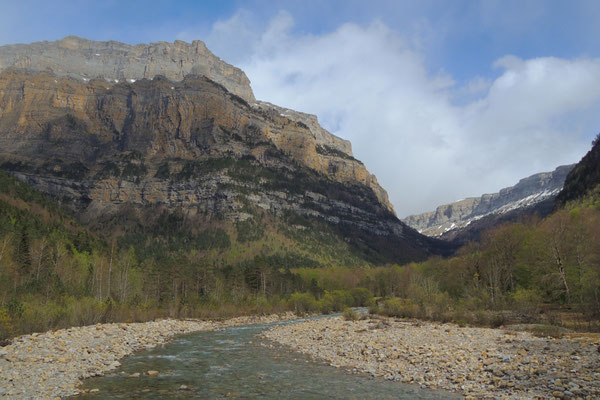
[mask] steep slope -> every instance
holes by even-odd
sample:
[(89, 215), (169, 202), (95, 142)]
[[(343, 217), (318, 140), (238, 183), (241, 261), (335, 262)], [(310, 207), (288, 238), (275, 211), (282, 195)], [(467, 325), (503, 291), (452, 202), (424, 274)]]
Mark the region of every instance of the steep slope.
[(600, 133), (593, 142), (592, 148), (572, 170), (568, 175), (565, 181), (564, 187), (557, 197), (557, 207), (564, 206), (567, 202), (580, 199), (589, 194), (594, 194), (591, 192), (596, 192), (595, 196), (600, 197), (597, 193), (600, 185)]
[(71, 218), (54, 202), (36, 190), (12, 176), (8, 173), (0, 170), (0, 237), (10, 232), (19, 232), (24, 228), (35, 231), (40, 235), (50, 232), (55, 229), (60, 230), (64, 236), (74, 238), (86, 236), (88, 241), (92, 238), (86, 230), (80, 226)]
[[(22, 44), (5, 46), (0, 46), (0, 71), (14, 69), (31, 72), (50, 71), (55, 75), (73, 77), (86, 83), (95, 78), (102, 82), (107, 88), (116, 83), (133, 83), (139, 79), (152, 79), (156, 76), (180, 82), (187, 75), (203, 76), (219, 84), (233, 95), (229, 99), (244, 103), (271, 116), (286, 117), (308, 129), (317, 146), (295, 149), (294, 154), (307, 153), (302, 155), (303, 160), (310, 168), (338, 176), (343, 181), (357, 180), (371, 187), (379, 199), (388, 209), (393, 210), (386, 193), (378, 184), (376, 178), (367, 171), (362, 164), (353, 158), (350, 143), (331, 134), (320, 126), (315, 116), (290, 110), (283, 109), (266, 102), (255, 102), (250, 83), (244, 72), (222, 61), (211, 53), (201, 41), (195, 41), (190, 44), (180, 41), (172, 43), (160, 42), (133, 46), (115, 41), (97, 42), (71, 36), (55, 42), (38, 42), (27, 45)], [(299, 145), (292, 140), (278, 145), (290, 148)], [(53, 106), (65, 107), (59, 101), (76, 101), (62, 99), (60, 94)], [(206, 115), (213, 111), (206, 105), (202, 112)], [(85, 98), (86, 93), (80, 93), (78, 102)], [(74, 94), (63, 93), (68, 97)], [(336, 157), (321, 157), (330, 155)]]
[[(396, 217), (384, 191), (362, 163), (353, 158), (349, 143), (332, 135), (320, 127), (315, 117), (260, 102), (250, 103), (205, 76), (189, 75), (177, 82), (158, 75), (151, 79), (112, 80), (72, 77), (75, 72), (67, 74), (8, 68), (0, 73), (0, 165), (14, 175), (55, 198), (68, 207), (83, 221), (97, 228), (128, 229), (131, 234), (159, 228), (161, 214), (182, 215), (181, 226), (191, 221), (202, 226), (213, 225), (219, 221), (228, 226), (247, 222), (250, 226), (261, 225), (265, 219), (300, 232), (323, 221), (341, 240), (360, 252), (359, 258), (373, 262), (402, 262), (446, 251), (445, 247), (405, 226)], [(293, 224), (294, 216), (316, 222)]]
[(524, 215), (538, 213), (544, 216), (551, 211), (554, 199), (561, 189), (566, 177), (573, 165), (557, 167), (554, 171), (536, 174), (521, 180), (515, 185), (501, 190), (497, 193), (491, 194), (485, 194), (478, 198), (469, 198), (450, 204), (439, 206), (435, 211), (407, 217), (403, 221), (423, 234), (448, 240), (477, 238), (478, 234), (485, 229), (498, 223), (515, 220)]
[[(0, 170), (0, 289), (3, 295), (0, 304), (5, 304), (8, 295), (20, 284), (18, 276), (33, 276), (37, 279), (47, 279), (47, 265), (59, 258), (58, 251), (63, 250), (49, 245), (59, 240), (69, 243), (73, 252), (91, 251), (92, 247), (101, 248), (105, 245), (99, 238), (68, 215), (54, 202), (35, 189), (20, 181), (6, 172)], [(0, 333), (0, 339), (4, 336)]]

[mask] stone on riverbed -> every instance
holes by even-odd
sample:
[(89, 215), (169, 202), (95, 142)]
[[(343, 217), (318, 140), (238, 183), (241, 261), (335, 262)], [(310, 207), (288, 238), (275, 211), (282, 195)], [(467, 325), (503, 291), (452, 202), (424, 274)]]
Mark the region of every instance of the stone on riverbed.
[[(66, 397), (79, 393), (78, 387), (81, 379), (100, 375), (121, 365), (118, 359), (137, 351), (152, 347), (159, 343), (165, 343), (177, 335), (200, 331), (223, 329), (227, 327), (262, 322), (271, 322), (296, 318), (291, 312), (280, 316), (276, 315), (261, 317), (241, 317), (221, 322), (193, 320), (160, 320), (143, 323), (117, 324), (101, 324), (57, 330), (53, 332), (37, 333), (14, 338), (10, 344), (0, 349), (0, 398), (21, 399)], [(139, 377), (141, 373), (133, 373), (129, 377)]]
[(288, 346), (295, 350), (325, 361), (330, 365), (406, 383), (415, 383), (427, 388), (439, 388), (461, 393), (468, 397), (485, 398), (549, 398), (558, 393), (563, 397), (600, 398), (600, 355), (596, 350), (598, 339), (580, 340), (537, 338), (528, 333), (481, 328), (462, 328), (455, 325), (387, 318), (383, 320), (346, 321), (341, 317), (331, 317), (294, 324), (277, 326), (263, 333), (264, 337)]

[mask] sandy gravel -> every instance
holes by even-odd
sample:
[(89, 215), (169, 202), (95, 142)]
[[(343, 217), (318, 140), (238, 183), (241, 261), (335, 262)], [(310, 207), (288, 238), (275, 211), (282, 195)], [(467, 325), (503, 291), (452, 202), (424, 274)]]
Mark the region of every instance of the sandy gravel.
[(77, 393), (82, 379), (102, 374), (120, 366), (119, 359), (136, 351), (153, 347), (167, 342), (177, 335), (199, 331), (221, 329), (233, 326), (272, 322), (287, 319), (297, 318), (293, 313), (260, 317), (241, 317), (219, 322), (188, 320), (174, 320), (170, 319), (143, 323), (129, 323), (103, 324), (59, 330), (40, 334), (36, 333), (15, 338), (10, 345), (0, 348), (0, 397), (11, 399), (49, 399), (65, 397)]
[(358, 321), (346, 321), (341, 317), (331, 317), (290, 325), (276, 326), (262, 334), (267, 338), (324, 361), (334, 366), (344, 368), (352, 372), (364, 372), (387, 379), (408, 383), (414, 383), (427, 388), (444, 389), (463, 394), (469, 398), (570, 398), (595, 399), (600, 398), (600, 356), (597, 337), (569, 339), (538, 338), (526, 332), (517, 332), (498, 329), (460, 327), (456, 325), (385, 318), (370, 319)]

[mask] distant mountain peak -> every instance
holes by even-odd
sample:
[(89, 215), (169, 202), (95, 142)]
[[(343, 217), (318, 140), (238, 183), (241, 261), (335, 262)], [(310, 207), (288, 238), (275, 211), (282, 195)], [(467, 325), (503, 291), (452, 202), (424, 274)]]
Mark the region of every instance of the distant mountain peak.
[(421, 233), (433, 237), (444, 237), (457, 230), (464, 229), (475, 222), (489, 216), (499, 216), (520, 210), (530, 208), (545, 201), (555, 198), (561, 190), (568, 174), (575, 165), (560, 166), (551, 172), (538, 173), (522, 179), (513, 186), (501, 189), (498, 193), (485, 194), (480, 197), (467, 198), (456, 202), (437, 207), (435, 211), (408, 216), (403, 221)]

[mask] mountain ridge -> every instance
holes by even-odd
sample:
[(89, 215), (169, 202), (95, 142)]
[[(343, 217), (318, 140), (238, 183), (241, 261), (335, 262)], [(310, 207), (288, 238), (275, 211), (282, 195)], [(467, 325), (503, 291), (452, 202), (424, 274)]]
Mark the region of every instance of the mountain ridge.
[(592, 148), (588, 151), (569, 173), (565, 181), (565, 185), (557, 198), (557, 207), (563, 206), (572, 201), (580, 200), (587, 195), (597, 198), (600, 191), (600, 134), (598, 134), (592, 143)]
[(94, 41), (75, 36), (68, 36), (58, 40), (0, 46), (0, 71), (12, 67), (37, 72), (50, 70), (58, 76), (66, 76), (86, 80), (97, 78), (102, 78), (113, 82), (123, 80), (151, 79), (161, 74), (171, 80), (180, 81), (188, 74), (203, 75), (224, 86), (231, 92), (252, 103), (255, 99), (250, 85), (250, 81), (242, 70), (226, 63), (212, 53), (201, 40), (195, 40), (191, 43), (179, 40), (172, 42), (160, 42), (132, 45), (116, 41)]
[[(184, 210), (187, 217), (230, 221), (234, 224), (245, 221), (256, 222), (259, 217), (247, 210), (263, 210), (281, 218), (289, 213), (303, 217), (320, 219), (335, 228), (339, 235), (382, 262), (404, 262), (447, 251), (447, 247), (420, 235), (397, 219), (385, 192), (361, 162), (353, 157), (350, 143), (331, 134), (319, 126), (317, 117), (261, 102), (250, 103), (209, 77), (189, 74), (178, 82), (159, 75), (134, 81), (76, 77), (10, 67), (0, 72), (0, 162), (2, 168), (56, 199), (87, 221), (121, 215), (123, 210), (131, 208), (137, 224), (144, 224), (144, 210)], [(381, 258), (378, 253), (391, 255)]]
[[(350, 142), (334, 135), (320, 126), (316, 116), (279, 107), (265, 101), (256, 101), (249, 80), (243, 71), (226, 63), (214, 55), (201, 40), (195, 40), (191, 44), (183, 41), (130, 45), (116, 41), (98, 42), (72, 36), (68, 36), (58, 41), (0, 46), (0, 71), (11, 70), (33, 72), (50, 72), (60, 77), (70, 77), (86, 83), (94, 79), (96, 88), (106, 84), (106, 89), (119, 84), (133, 84), (140, 79), (150, 80), (163, 77), (181, 83), (187, 75), (203, 76), (220, 85), (238, 100), (272, 117), (287, 118), (307, 128), (319, 146), (315, 148), (323, 155), (337, 155), (348, 160), (356, 161), (353, 156)], [(365, 171), (356, 171), (361, 177), (361, 181), (366, 182), (376, 193), (379, 199), (393, 212), (393, 207), (389, 201), (387, 193), (381, 188), (375, 176)], [(360, 167), (332, 165), (313, 155), (309, 158), (319, 164), (316, 169), (347, 171), (365, 169)], [(68, 93), (56, 94), (56, 106), (73, 107), (69, 102), (77, 101), (82, 102), (82, 98), (70, 100)]]
[[(576, 165), (559, 166), (554, 171), (535, 174), (521, 180), (515, 185), (501, 189), (498, 193), (486, 194), (479, 197), (473, 197), (440, 206), (434, 211), (408, 216), (402, 220), (421, 233), (434, 237), (446, 238), (454, 235), (449, 235), (453, 231), (465, 229), (471, 224), (488, 216), (497, 216), (516, 212), (517, 210), (535, 209), (535, 205), (551, 201), (558, 195), (569, 172)], [(552, 207), (544, 207), (536, 210), (546, 213), (550, 211)]]

